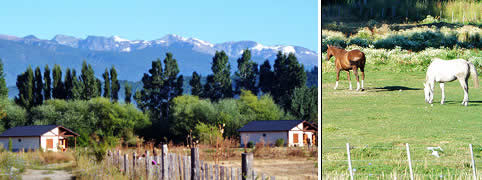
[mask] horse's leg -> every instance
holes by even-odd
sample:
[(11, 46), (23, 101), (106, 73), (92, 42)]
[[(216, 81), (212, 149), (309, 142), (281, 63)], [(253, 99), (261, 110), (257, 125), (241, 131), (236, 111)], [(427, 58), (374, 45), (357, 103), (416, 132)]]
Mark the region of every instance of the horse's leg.
[(356, 91), (359, 91), (360, 89), (360, 85), (358, 73), (358, 67), (354, 67), (353, 69), (354, 73), (355, 78), (356, 76), (357, 83), (357, 87)]
[(338, 86), (339, 78), (340, 70), (342, 70), (337, 68), (336, 71), (336, 83), (334, 89), (336, 90)]
[(360, 67), (361, 74), (362, 74), (361, 88), (363, 91), (364, 87), (364, 80), (365, 76), (364, 71), (364, 67)]
[(442, 98), (440, 103), (443, 104), (444, 104), (445, 95), (444, 92), (444, 83), (441, 82), (440, 85), (441, 90), (442, 94)]
[(468, 104), (468, 90), (467, 79), (459, 78), (458, 79), (460, 83), (462, 88), (463, 88), (464, 92), (464, 98), (461, 104), (465, 106), (469, 105)]
[(349, 90), (352, 90), (352, 85), (350, 77), (350, 72), (348, 69), (347, 73), (347, 77), (349, 82)]

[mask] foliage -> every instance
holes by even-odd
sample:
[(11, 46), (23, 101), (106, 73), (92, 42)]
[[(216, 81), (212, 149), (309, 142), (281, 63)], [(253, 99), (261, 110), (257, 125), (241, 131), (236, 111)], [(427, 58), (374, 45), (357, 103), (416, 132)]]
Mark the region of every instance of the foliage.
[(286, 144), (285, 143), (283, 138), (280, 138), (275, 141), (275, 146), (278, 147), (282, 147)]
[(55, 63), (53, 70), (53, 76), (52, 93), (52, 97), (56, 99), (64, 99), (65, 97), (65, 93), (64, 84), (62, 80), (62, 71), (60, 66), (56, 64)]
[(279, 51), (275, 60), (274, 69), (274, 75), (275, 79), (274, 86), (271, 92), (276, 103), (280, 105), (283, 109), (288, 110), (291, 106), (291, 97), (295, 88), (305, 86), (307, 77), (304, 69), (304, 65), (298, 62), (297, 58), (293, 53), (283, 54)]
[(217, 127), (213, 125), (209, 125), (201, 122), (202, 123), (197, 124), (195, 127), (194, 135), (199, 138), (200, 143), (210, 145), (215, 145), (217, 139), (222, 139), (222, 134), (218, 127)]
[(12, 149), (13, 147), (11, 138), (9, 138), (8, 143), (8, 148), (7, 148), (9, 152), (12, 152)]
[(241, 89), (249, 90), (250, 91), (254, 94), (258, 94), (259, 89), (257, 85), (256, 84), (258, 73), (259, 75), (258, 68), (258, 64), (252, 61), (251, 58), (251, 52), (249, 49), (245, 49), (247, 50), (244, 50), (242, 55), (237, 61), (238, 65), (238, 69), (235, 73), (236, 77), (235, 81), (236, 87), (236, 94), (239, 94), (241, 91)]
[(0, 99), (5, 106), (4, 107), (5, 116), (2, 118), (0, 118), (0, 126), (1, 124), (0, 130), (4, 130), (13, 127), (25, 125), (27, 122), (27, 113), (25, 109), (13, 102), (7, 99)]
[(194, 71), (192, 74), (192, 78), (189, 82), (190, 86), (192, 87), (191, 90), (191, 95), (197, 96), (201, 96), (203, 93), (203, 91), (201, 83), (201, 75)]
[(230, 72), (230, 64), (228, 60), (228, 57), (224, 51), (219, 52), (217, 50), (213, 58), (212, 65), (211, 69), (213, 73), (212, 76), (208, 76), (208, 82), (212, 86), (205, 86), (204, 92), (207, 93), (205, 96), (213, 101), (216, 101), (223, 98), (228, 98), (233, 97), (233, 92), (231, 79)]
[(82, 65), (81, 74), (79, 80), (82, 88), (81, 89), (81, 99), (84, 100), (88, 100), (90, 99), (98, 96), (98, 94), (97, 90), (98, 90), (97, 86), (96, 77), (95, 79), (94, 71), (91, 65), (87, 65), (86, 61), (84, 60)]
[(0, 58), (0, 98), (3, 98), (8, 97), (8, 89), (6, 85), (5, 74), (3, 68), (3, 62)]
[(259, 87), (261, 91), (265, 93), (269, 93), (272, 92), (273, 84), (275, 80), (274, 79), (275, 77), (268, 59), (260, 66), (259, 79)]
[(255, 145), (254, 141), (250, 141), (247, 143), (247, 147), (250, 148), (254, 148)]
[(44, 90), (43, 88), (44, 95), (44, 99), (47, 100), (51, 99), (51, 85), (50, 70), (48, 65), (45, 65), (44, 72), (44, 77), (43, 75), (44, 81)]
[(34, 75), (33, 92), (34, 98), (33, 102), (34, 106), (35, 106), (39, 105), (43, 103), (43, 94), (42, 92), (43, 88), (42, 75), (39, 67), (36, 67)]
[(124, 86), (125, 90), (125, 100), (124, 100), (126, 104), (130, 104), (131, 103), (132, 91), (132, 86), (128, 83), (126, 82)]
[(291, 113), (298, 118), (303, 120), (307, 120), (313, 122), (317, 122), (318, 112), (318, 91), (317, 87), (313, 87), (309, 88), (305, 87), (300, 87), (302, 88), (297, 88), (295, 89), (293, 94), (292, 99)]
[(160, 60), (160, 59), (152, 62), (151, 68), (148, 75), (146, 72), (142, 78), (143, 88), (139, 93), (136, 92), (135, 98), (138, 105), (144, 112), (149, 112), (152, 123), (153, 124), (150, 130), (146, 134), (149, 138), (170, 137), (169, 131), (170, 127), (167, 125), (169, 124), (168, 119), (170, 111), (171, 101), (177, 96), (182, 95), (182, 89), (183, 79), (180, 75), (178, 78), (179, 70), (177, 60), (173, 58), (171, 53), (166, 53), (166, 57), (164, 60), (164, 69)]
[[(117, 72), (114, 66), (112, 66), (110, 70), (110, 78), (111, 84), (110, 82), (111, 87), (109, 88), (111, 88), (110, 92), (112, 93), (112, 100), (115, 102), (117, 102), (119, 98), (118, 93), (120, 89), (120, 84), (117, 78)], [(106, 71), (107, 73), (107, 68)]]
[(106, 67), (104, 74), (103, 72), (102, 76), (104, 80), (104, 82), (103, 97), (106, 98), (110, 99), (111, 97), (111, 87), (110, 82), (111, 80), (109, 76), (109, 72), (107, 68)]
[(34, 105), (33, 103), (34, 99), (33, 88), (34, 84), (33, 79), (33, 73), (31, 67), (29, 66), (25, 72), (17, 76), (17, 82), (16, 84), (19, 91), (19, 95), (15, 98), (15, 102), (19, 105), (27, 109), (28, 111)]

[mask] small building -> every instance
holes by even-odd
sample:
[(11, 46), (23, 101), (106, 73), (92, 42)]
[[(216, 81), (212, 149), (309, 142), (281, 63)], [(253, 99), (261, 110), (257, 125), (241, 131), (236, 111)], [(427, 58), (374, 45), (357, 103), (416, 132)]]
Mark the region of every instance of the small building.
[(240, 134), (241, 144), (242, 147), (250, 141), (256, 144), (262, 140), (265, 143), (271, 145), (275, 143), (277, 139), (283, 139), (286, 145), (293, 146), (316, 145), (317, 127), (306, 121), (298, 120), (267, 120), (265, 121), (252, 121), (247, 124), (243, 127), (237, 130)]
[(51, 151), (55, 152), (62, 151), (62, 152), (67, 150), (67, 137), (74, 137), (74, 148), (76, 144), (76, 137), (80, 135), (76, 133), (69, 129), (62, 126), (56, 125), (34, 125), (30, 126), (22, 126), (11, 128), (0, 134), (0, 143), (6, 150), (10, 138), (12, 142), (12, 151), (16, 152), (23, 150), (34, 150), (41, 149), (45, 151)]

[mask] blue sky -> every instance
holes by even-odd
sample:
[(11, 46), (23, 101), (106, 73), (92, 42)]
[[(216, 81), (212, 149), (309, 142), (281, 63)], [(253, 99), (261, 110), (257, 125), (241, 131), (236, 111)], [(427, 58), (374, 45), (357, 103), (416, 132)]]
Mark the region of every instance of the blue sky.
[(186, 37), (193, 37), (213, 43), (217, 43), (229, 41), (250, 40), (256, 41), (265, 45), (296, 45), (308, 48), (312, 50), (317, 50), (318, 35), (317, 30), (318, 17), (316, 0), (285, 1), (281, 0), (245, 0), (241, 1), (229, 0), (203, 1), (157, 0), (118, 1), (110, 0), (88, 0), (76, 1), (72, 0), (50, 1), (41, 1), (35, 0), (29, 1), (17, 0), (2, 2), (0, 9), (0, 34), (14, 35), (23, 37), (32, 34), (42, 39), (50, 39), (57, 34), (64, 34), (84, 38), (89, 35), (108, 36), (117, 35), (123, 38), (134, 40), (138, 39), (147, 40), (157, 39), (167, 34), (176, 34)]

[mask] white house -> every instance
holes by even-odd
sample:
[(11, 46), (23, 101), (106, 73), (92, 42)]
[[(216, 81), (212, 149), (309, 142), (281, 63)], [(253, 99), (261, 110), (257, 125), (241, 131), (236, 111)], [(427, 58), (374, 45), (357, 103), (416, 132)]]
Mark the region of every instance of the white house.
[(51, 151), (55, 152), (60, 151), (67, 151), (67, 137), (74, 137), (74, 141), (76, 141), (76, 137), (80, 135), (62, 126), (54, 125), (34, 125), (32, 126), (22, 126), (11, 128), (7, 130), (0, 135), (0, 143), (6, 150), (10, 138), (12, 142), (12, 151), (16, 152), (22, 150), (22, 149), (26, 151), (30, 149), (35, 151), (41, 147), (45, 151)]
[(305, 121), (297, 120), (268, 120), (264, 121), (254, 121), (250, 122), (237, 131), (240, 132), (241, 146), (251, 141), (256, 144), (262, 140), (267, 144), (271, 145), (275, 143), (277, 139), (284, 139), (285, 145), (294, 146), (315, 145), (317, 140), (316, 138), (317, 134), (317, 127), (310, 123)]

